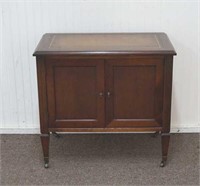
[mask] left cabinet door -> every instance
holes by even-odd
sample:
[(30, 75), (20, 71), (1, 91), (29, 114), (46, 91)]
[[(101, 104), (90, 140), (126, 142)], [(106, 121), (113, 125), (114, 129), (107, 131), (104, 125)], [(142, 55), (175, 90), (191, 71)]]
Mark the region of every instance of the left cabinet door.
[(88, 59), (80, 59), (58, 58), (50, 58), (50, 57), (46, 59), (46, 70), (47, 92), (48, 106), (49, 128), (81, 128), (100, 127), (104, 127), (105, 119), (104, 106), (105, 102), (104, 97), (104, 60)]

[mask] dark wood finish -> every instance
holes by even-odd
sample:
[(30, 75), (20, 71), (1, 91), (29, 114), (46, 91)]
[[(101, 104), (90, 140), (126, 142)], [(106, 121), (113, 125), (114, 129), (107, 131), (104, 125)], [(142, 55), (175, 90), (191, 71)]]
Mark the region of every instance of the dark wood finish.
[(45, 165), (47, 168), (49, 153), (49, 132), (141, 132), (156, 131), (162, 133), (162, 160), (161, 167), (166, 162), (169, 144), (172, 81), (173, 63), (173, 57), (176, 53), (166, 34), (162, 33), (124, 33), (122, 34), (45, 34), (41, 40), (33, 55), (37, 56), (37, 66), (39, 97), (41, 133), (41, 139), (45, 160)]
[(170, 132), (170, 128), (171, 110), (171, 103), (172, 85), (173, 67), (173, 56), (166, 56), (165, 59), (164, 77), (164, 92), (163, 99), (164, 103), (163, 108), (163, 127), (162, 132), (164, 133), (168, 133)]
[(102, 60), (92, 60), (88, 59), (80, 60), (75, 59), (59, 60), (53, 59), (46, 62), (47, 78), (48, 103), (49, 117), (49, 126), (59, 128), (72, 127), (77, 128), (100, 127), (104, 127), (104, 117), (104, 102), (104, 61)]
[(45, 164), (45, 168), (49, 167), (48, 166), (49, 160), (49, 143), (50, 139), (49, 138), (49, 134), (44, 134), (46, 135), (42, 134), (40, 138), (41, 138), (41, 142), (43, 151), (44, 160)]
[(161, 126), (162, 116), (162, 111), (163, 75), (163, 57), (147, 58), (141, 57), (138, 57), (127, 60), (125, 59), (114, 59), (106, 61), (106, 78), (107, 86), (106, 90), (107, 94), (106, 99), (107, 127), (136, 127)]
[(170, 134), (168, 133), (163, 133), (162, 135), (161, 133), (161, 138), (162, 152), (162, 161), (164, 165), (167, 160), (168, 151), (170, 139)]
[(104, 128), (49, 128), (49, 131), (52, 132), (92, 132), (97, 133), (101, 132), (105, 133), (116, 132), (142, 132), (161, 131), (162, 127), (138, 127), (124, 128), (126, 127), (121, 128), (117, 127), (113, 128), (106, 127)]
[(40, 129), (42, 134), (48, 134), (48, 117), (47, 100), (46, 82), (46, 77), (45, 62), (45, 58), (42, 56), (37, 56), (37, 69), (38, 87), (39, 104), (40, 120)]

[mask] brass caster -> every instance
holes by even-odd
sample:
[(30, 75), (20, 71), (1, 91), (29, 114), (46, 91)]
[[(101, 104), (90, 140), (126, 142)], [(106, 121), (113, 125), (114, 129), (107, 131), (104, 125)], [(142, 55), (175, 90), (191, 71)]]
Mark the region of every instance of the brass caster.
[(49, 168), (49, 164), (47, 163), (45, 163), (44, 166), (45, 168)]
[(166, 161), (161, 161), (160, 166), (160, 167), (164, 167), (166, 163)]
[(54, 132), (52, 132), (53, 136), (57, 137), (55, 138), (60, 138), (61, 137), (58, 133)]
[(49, 166), (49, 158), (48, 157), (44, 157), (44, 168), (48, 168)]

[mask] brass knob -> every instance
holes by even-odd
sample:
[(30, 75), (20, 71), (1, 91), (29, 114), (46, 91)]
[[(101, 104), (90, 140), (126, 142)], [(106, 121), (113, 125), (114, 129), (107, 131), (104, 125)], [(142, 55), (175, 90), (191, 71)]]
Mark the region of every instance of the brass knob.
[(103, 92), (100, 92), (99, 95), (101, 97), (105, 96), (104, 95)]
[(111, 94), (108, 90), (107, 95), (109, 98), (111, 95)]

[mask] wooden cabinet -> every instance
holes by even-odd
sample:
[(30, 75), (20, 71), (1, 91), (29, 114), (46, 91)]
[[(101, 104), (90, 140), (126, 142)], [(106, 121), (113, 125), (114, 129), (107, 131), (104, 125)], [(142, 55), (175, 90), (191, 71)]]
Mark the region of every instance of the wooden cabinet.
[(131, 34), (45, 34), (42, 38), (34, 53), (37, 58), (37, 69), (40, 113), (41, 139), (44, 155), (45, 167), (48, 167), (49, 155), (49, 132), (135, 132), (154, 131), (161, 132), (162, 138), (162, 159), (161, 166), (164, 166), (167, 159), (170, 129), (171, 94), (172, 82), (172, 73), (173, 55), (176, 54), (166, 34), (162, 33), (135, 33)]

